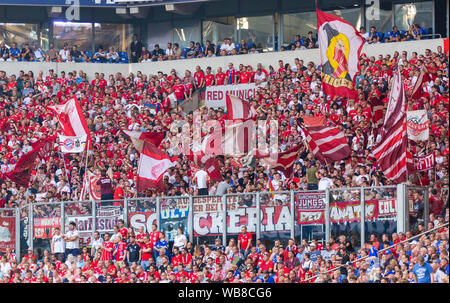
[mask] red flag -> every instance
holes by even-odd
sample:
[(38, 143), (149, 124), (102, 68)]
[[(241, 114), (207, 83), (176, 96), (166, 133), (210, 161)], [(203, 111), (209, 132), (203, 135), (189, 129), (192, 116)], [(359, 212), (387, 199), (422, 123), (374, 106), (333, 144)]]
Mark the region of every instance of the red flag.
[(55, 135), (42, 139), (38, 140), (35, 142), (31, 143), (31, 145), (33, 149), (38, 151), (38, 156), (42, 159), (48, 156), (48, 155), (52, 150), (56, 142), (56, 133)]
[(428, 69), (424, 66), (423, 66), (417, 79), (411, 91), (411, 99), (420, 99), (423, 93), (423, 84), (429, 82), (431, 79), (429, 75)]
[(21, 186), (26, 187), (28, 186), (31, 175), (35, 165), (34, 165), (39, 153), (38, 151), (34, 149), (28, 153), (23, 155), (18, 161), (15, 165), (13, 170), (5, 174), (10, 180)]
[(141, 153), (143, 146), (144, 141), (150, 142), (151, 143), (157, 147), (159, 147), (159, 146), (164, 138), (164, 133), (162, 132), (144, 132), (134, 131), (122, 130), (131, 140), (136, 149), (139, 153)]
[(321, 126), (325, 124), (326, 122), (325, 116), (321, 115), (321, 116), (314, 117), (316, 116), (304, 116), (302, 117), (304, 125), (311, 127), (317, 126)]
[(166, 153), (157, 148), (156, 146), (146, 141), (144, 141), (143, 147), (140, 156), (138, 167), (138, 171), (137, 190), (140, 191), (150, 188), (162, 189), (163, 185), (163, 176), (167, 169), (176, 165), (177, 161), (177, 157), (171, 157)]
[(268, 153), (262, 153), (256, 150), (254, 158), (259, 158), (261, 159), (272, 168), (274, 168), (282, 171), (287, 178), (292, 174), (293, 166), (298, 157), (298, 152), (301, 146), (302, 145), (296, 145), (288, 150), (277, 154), (276, 158), (272, 156)]
[(384, 105), (383, 101), (379, 98), (374, 97), (370, 97), (368, 101), (369, 101), (371, 107), (372, 115), (372, 122), (375, 128), (376, 127), (377, 127), (383, 123), (383, 119), (384, 117), (383, 115)]
[(355, 78), (360, 69), (359, 62), (360, 53), (365, 41), (365, 40), (353, 26), (343, 19), (316, 9), (319, 47), (320, 52), (323, 92), (330, 97), (337, 95), (357, 100), (357, 92), (355, 88)]
[(256, 113), (250, 103), (243, 100), (235, 96), (227, 94), (226, 97), (227, 117), (231, 120), (243, 120), (252, 119), (256, 117)]
[(311, 151), (314, 155), (321, 163), (325, 165), (334, 161), (339, 161), (345, 159), (351, 155), (351, 150), (345, 137), (338, 127), (331, 127), (322, 126), (318, 127), (309, 127), (303, 128), (307, 141)]
[(401, 79), (399, 69), (394, 74), (386, 115), (383, 126), (383, 133), (380, 143), (375, 146), (372, 152), (385, 176), (395, 183), (400, 183), (406, 181), (407, 177), (407, 130), (405, 104), (405, 94)]
[(74, 136), (87, 135), (87, 141), (88, 150), (93, 150), (92, 143), (90, 133), (80, 104), (75, 96), (74, 96), (62, 104), (47, 107), (56, 112), (59, 121), (64, 135), (69, 136)]

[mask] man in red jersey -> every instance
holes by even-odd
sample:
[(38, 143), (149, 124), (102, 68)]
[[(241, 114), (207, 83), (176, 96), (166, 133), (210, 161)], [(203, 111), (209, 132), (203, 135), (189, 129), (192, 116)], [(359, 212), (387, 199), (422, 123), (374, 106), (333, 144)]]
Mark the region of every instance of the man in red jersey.
[(205, 86), (210, 86), (214, 85), (214, 81), (215, 77), (214, 74), (211, 73), (211, 69), (212, 70), (210, 66), (208, 66), (206, 70), (206, 75), (204, 76)]
[(224, 73), (223, 72), (221, 67), (218, 67), (217, 70), (217, 72), (215, 76), (215, 85), (224, 85), (225, 83), (226, 74)]
[(149, 261), (152, 256), (153, 245), (152, 244), (148, 235), (145, 235), (144, 238), (144, 243), (141, 250), (140, 249), (141, 257), (141, 265), (143, 268), (145, 272), (151, 263)]
[(245, 259), (246, 259), (249, 253), (252, 242), (252, 236), (248, 231), (247, 233), (247, 228), (244, 224), (241, 229), (242, 233), (238, 235), (238, 249), (240, 250), (241, 254), (243, 254)]
[(125, 241), (128, 239), (128, 230), (125, 226), (124, 221), (123, 219), (119, 219), (118, 222), (119, 231), (122, 237)]
[(182, 102), (186, 97), (185, 86), (182, 84), (180, 79), (176, 79), (175, 84), (172, 88), (178, 103)]
[(104, 240), (102, 244), (102, 253), (101, 260), (103, 261), (112, 260), (113, 257), (114, 245), (112, 241), (110, 241), (110, 235), (109, 233), (105, 233), (104, 238)]

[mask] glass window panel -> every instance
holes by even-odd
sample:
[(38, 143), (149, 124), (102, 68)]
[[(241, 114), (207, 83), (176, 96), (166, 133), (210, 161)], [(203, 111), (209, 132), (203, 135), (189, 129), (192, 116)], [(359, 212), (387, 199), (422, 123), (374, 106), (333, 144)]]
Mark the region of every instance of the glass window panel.
[(117, 51), (128, 51), (132, 40), (133, 33), (131, 24), (106, 24), (94, 23), (95, 37), (95, 46), (96, 50), (100, 45), (104, 49), (108, 49), (110, 45)]
[[(269, 51), (273, 51), (274, 47), (273, 42), (273, 36), (274, 22), (272, 14), (267, 16), (247, 17), (238, 18), (237, 21), (236, 28), (239, 33), (239, 38), (240, 40), (244, 39), (248, 43), (253, 43), (259, 49), (264, 49)], [(237, 42), (239, 43), (241, 41), (236, 41)]]
[(38, 24), (6, 23), (0, 23), (0, 40), (5, 42), (5, 43), (9, 48), (14, 41), (19, 48), (23, 48), (25, 43), (27, 43), (31, 46), (38, 43)]
[[(290, 44), (295, 40), (295, 36), (299, 35), (302, 37), (306, 37), (308, 32), (312, 30), (315, 35), (317, 30), (317, 25), (316, 12), (301, 12), (303, 13), (286, 14), (282, 16), (283, 20), (283, 45)], [(348, 9), (327, 11), (326, 12), (342, 18), (351, 24), (356, 28), (359, 29), (362, 24), (361, 8), (352, 8)]]
[(49, 48), (49, 28), (48, 23), (45, 23), (40, 26), (40, 41), (39, 41), (41, 49), (44, 50), (48, 50)]
[(79, 50), (92, 50), (92, 23), (78, 23), (74, 22), (54, 21), (53, 24), (53, 32), (55, 44), (55, 47), (59, 49), (63, 48), (65, 42), (69, 44), (69, 46), (76, 45)]
[(233, 40), (234, 42), (236, 38), (235, 33), (235, 29), (234, 25), (235, 21), (235, 18), (231, 16), (232, 17), (228, 17), (214, 18), (209, 20), (203, 21), (202, 27), (203, 29), (202, 35), (203, 41), (204, 45), (208, 39), (214, 44), (221, 44), (226, 36), (227, 37)]
[(377, 20), (370, 20), (372, 17), (366, 15), (366, 28), (367, 32), (369, 32), (371, 27), (375, 25), (377, 33), (378, 32), (383, 32), (391, 31), (392, 29), (392, 20), (393, 14), (392, 10), (385, 10), (380, 8), (379, 11), (379, 19)]
[[(200, 26), (199, 22), (195, 20), (187, 20), (183, 21), (174, 21), (173, 34), (173, 42), (178, 43), (181, 48), (189, 47), (190, 41), (199, 42), (201, 41)], [(152, 45), (149, 49), (153, 49)]]
[(432, 19), (433, 1), (428, 1), (426, 2), (422, 2), (403, 4), (394, 4), (395, 16), (395, 25), (401, 30), (407, 30), (411, 24), (419, 24), (423, 28), (428, 28), (432, 27)]
[(310, 31), (316, 32), (317, 29), (316, 12), (301, 12), (303, 13), (284, 14), (282, 18), (283, 18), (283, 45), (290, 44), (295, 40), (295, 36), (298, 35), (303, 36), (307, 36), (307, 33)]

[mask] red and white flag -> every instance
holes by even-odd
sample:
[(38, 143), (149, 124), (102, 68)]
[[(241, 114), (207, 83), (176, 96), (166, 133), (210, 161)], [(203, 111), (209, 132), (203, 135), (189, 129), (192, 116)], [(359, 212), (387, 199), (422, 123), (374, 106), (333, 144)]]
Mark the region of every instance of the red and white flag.
[(283, 172), (286, 177), (288, 177), (292, 174), (293, 166), (298, 157), (298, 152), (301, 146), (302, 145), (296, 145), (286, 151), (282, 152), (275, 155), (270, 155), (270, 153), (263, 153), (257, 150), (256, 150), (254, 158), (258, 158), (263, 160), (266, 164), (273, 168), (277, 169)]
[(428, 69), (424, 66), (421, 69), (420, 73), (411, 91), (411, 99), (420, 99), (424, 91), (423, 89), (423, 85), (431, 80)]
[(164, 173), (171, 167), (175, 166), (177, 162), (177, 157), (171, 157), (166, 153), (157, 148), (156, 146), (151, 143), (144, 141), (143, 147), (140, 156), (138, 167), (138, 171), (137, 190), (140, 191), (150, 188), (154, 188), (158, 189), (164, 186), (162, 182)]
[(375, 146), (372, 152), (373, 156), (377, 159), (378, 165), (383, 172), (386, 178), (390, 179), (393, 183), (400, 183), (406, 181), (407, 177), (407, 130), (405, 104), (405, 92), (401, 80), (399, 69), (394, 73), (387, 111), (383, 126), (383, 132), (381, 140), (379, 144)]
[(87, 139), (86, 143), (88, 147), (88, 151), (93, 149), (92, 144), (90, 133), (80, 104), (75, 96), (74, 96), (62, 104), (51, 106), (48, 107), (56, 112), (59, 121), (62, 129), (65, 136), (77, 136), (86, 135)]
[(331, 97), (338, 95), (342, 97), (357, 99), (357, 92), (355, 88), (355, 78), (360, 69), (359, 62), (360, 53), (365, 41), (365, 40), (353, 26), (343, 19), (316, 9), (317, 17), (318, 38), (321, 62), (322, 82), (324, 93)]
[(243, 100), (235, 96), (227, 94), (226, 97), (226, 103), (227, 115), (228, 119), (233, 120), (243, 120), (252, 119), (256, 117), (256, 112), (249, 102)]
[(35, 163), (37, 158), (39, 154), (39, 150), (34, 149), (29, 152), (21, 156), (13, 168), (7, 173), (3, 174), (2, 179), (6, 177), (20, 186), (27, 187), (29, 183), (32, 172), (36, 167)]
[(334, 161), (339, 161), (348, 158), (351, 154), (351, 150), (345, 137), (338, 127), (330, 126), (320, 126), (316, 127), (307, 127), (303, 128), (307, 142), (316, 159), (325, 165)]
[(162, 132), (144, 132), (134, 131), (122, 130), (131, 140), (136, 149), (140, 154), (141, 152), (143, 147), (144, 141), (147, 141), (153, 144), (158, 148), (164, 138), (164, 133)]

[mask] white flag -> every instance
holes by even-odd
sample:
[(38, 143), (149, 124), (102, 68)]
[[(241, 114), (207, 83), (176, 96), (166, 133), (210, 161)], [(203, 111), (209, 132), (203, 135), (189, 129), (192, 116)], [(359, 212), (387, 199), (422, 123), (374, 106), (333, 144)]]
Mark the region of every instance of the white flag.
[(416, 110), (414, 111), (407, 111), (407, 126), (408, 138), (415, 141), (427, 141), (429, 138), (429, 121), (426, 110)]
[(69, 136), (59, 135), (59, 145), (62, 153), (80, 153), (84, 151), (85, 149), (87, 139), (87, 135), (73, 136)]

